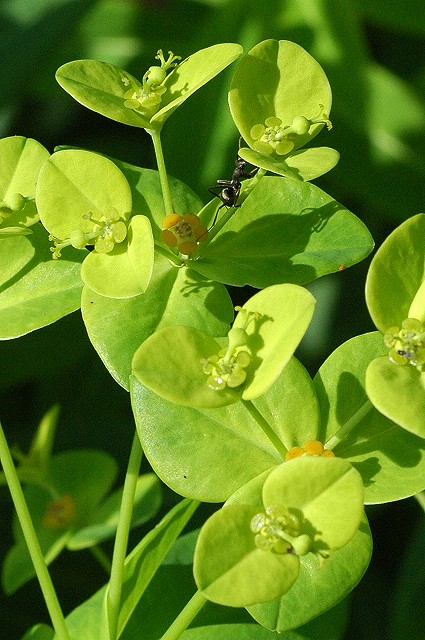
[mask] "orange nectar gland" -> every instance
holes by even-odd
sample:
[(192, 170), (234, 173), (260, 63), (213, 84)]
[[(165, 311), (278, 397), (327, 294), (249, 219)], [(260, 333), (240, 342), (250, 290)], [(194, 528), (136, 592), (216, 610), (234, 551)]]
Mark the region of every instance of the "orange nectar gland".
[(206, 242), (208, 236), (208, 232), (206, 228), (201, 222), (197, 215), (189, 213), (182, 215), (174, 213), (166, 216), (163, 220), (162, 224), (163, 230), (161, 233), (161, 240), (168, 246), (177, 249), (180, 254), (191, 256), (196, 252), (199, 243)]
[(336, 455), (331, 450), (325, 449), (323, 445), (320, 441), (316, 440), (311, 440), (304, 443), (302, 447), (298, 446), (293, 447), (286, 452), (285, 460), (291, 460), (291, 459), (307, 455), (310, 456), (333, 457)]
[(59, 529), (64, 528), (71, 524), (75, 517), (75, 503), (72, 497), (67, 494), (64, 495), (48, 504), (42, 519), (42, 525), (47, 528), (52, 529)]

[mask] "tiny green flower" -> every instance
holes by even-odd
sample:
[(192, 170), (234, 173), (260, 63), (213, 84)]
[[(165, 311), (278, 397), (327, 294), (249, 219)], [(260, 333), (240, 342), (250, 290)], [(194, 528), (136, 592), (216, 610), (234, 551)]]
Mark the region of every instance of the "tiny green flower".
[(127, 225), (115, 208), (111, 207), (111, 209), (107, 211), (98, 219), (94, 219), (92, 212), (82, 215), (82, 220), (87, 220), (93, 223), (93, 227), (91, 232), (85, 232), (81, 229), (76, 229), (72, 231), (69, 238), (61, 240), (52, 235), (48, 238), (55, 243), (51, 249), (54, 259), (60, 258), (62, 249), (70, 245), (77, 249), (82, 249), (89, 245), (94, 245), (94, 250), (101, 254), (109, 253), (114, 249), (115, 245), (124, 241), (127, 236)]
[(19, 193), (12, 193), (4, 200), (0, 202), (0, 225), (14, 213), (22, 211), (26, 203), (26, 198)]
[(245, 382), (247, 374), (245, 370), (251, 362), (251, 355), (245, 346), (247, 342), (248, 338), (246, 331), (248, 325), (259, 318), (259, 314), (237, 306), (236, 309), (244, 318), (243, 326), (233, 327), (229, 330), (228, 338), (229, 342), (227, 348), (221, 350), (216, 354), (201, 360), (203, 371), (208, 377), (207, 384), (211, 389), (219, 391), (227, 387), (232, 388), (238, 387)]
[(408, 318), (402, 321), (401, 327), (392, 327), (388, 329), (384, 335), (384, 340), (385, 344), (389, 350), (389, 358), (392, 363), (399, 365), (403, 365), (410, 364), (420, 371), (424, 371), (425, 357), (425, 327), (420, 321), (414, 318)]
[(266, 508), (265, 513), (257, 513), (252, 519), (250, 525), (251, 530), (255, 535), (254, 541), (256, 546), (260, 549), (267, 551), (272, 551), (279, 554), (290, 553), (294, 552), (298, 555), (305, 555), (309, 551), (312, 542), (309, 536), (305, 534), (300, 534), (300, 529), (301, 525), (299, 517), (291, 510), (281, 505), (270, 505)]
[(320, 109), (318, 115), (308, 120), (305, 116), (296, 116), (289, 125), (285, 125), (280, 117), (274, 116), (266, 118), (265, 122), (254, 125), (250, 131), (250, 135), (254, 142), (252, 146), (254, 150), (264, 155), (270, 155), (275, 154), (279, 156), (285, 155), (291, 152), (295, 145), (297, 137), (302, 136), (308, 133), (311, 126), (315, 124), (326, 124), (329, 131), (332, 127), (332, 125), (327, 114), (324, 111), (323, 105), (319, 105)]
[[(130, 87), (124, 95), (124, 106), (137, 112), (144, 116), (151, 117), (155, 112), (159, 110), (163, 94), (168, 90), (162, 83), (166, 80), (167, 71), (178, 65), (177, 60), (182, 59), (169, 51), (167, 60), (165, 60), (162, 50), (158, 50), (156, 57), (161, 62), (160, 66), (151, 66), (142, 78), (142, 85), (138, 84)], [(122, 82), (126, 87), (131, 83), (128, 77), (122, 76)]]

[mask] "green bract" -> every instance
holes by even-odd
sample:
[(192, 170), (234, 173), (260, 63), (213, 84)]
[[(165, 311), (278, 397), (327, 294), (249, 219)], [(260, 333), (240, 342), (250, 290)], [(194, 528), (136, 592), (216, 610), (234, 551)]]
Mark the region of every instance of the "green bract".
[[(284, 284), (273, 286), (254, 295), (242, 308), (229, 335), (229, 341), (224, 347), (208, 334), (188, 326), (172, 326), (162, 328), (147, 339), (136, 352), (133, 359), (133, 373), (142, 384), (167, 400), (183, 405), (195, 407), (216, 407), (233, 403), (240, 399), (252, 400), (263, 394), (273, 383), (288, 361), (308, 327), (314, 308), (314, 299), (308, 291), (295, 285)], [(224, 378), (224, 385), (214, 382), (221, 376), (211, 369), (215, 362), (224, 376), (224, 371), (231, 375), (231, 379)], [(242, 343), (234, 343), (234, 332), (242, 328)], [(241, 368), (247, 376), (239, 378)]]
[(376, 325), (384, 335), (384, 340), (390, 354), (371, 361), (366, 374), (366, 391), (372, 403), (383, 415), (414, 434), (425, 438), (425, 399), (424, 380), (425, 332), (423, 323), (425, 319), (425, 269), (424, 265), (425, 247), (424, 241), (425, 221), (425, 214), (418, 214), (401, 225), (389, 236), (379, 249), (371, 263), (366, 284), (366, 299), (370, 313)]
[(115, 164), (103, 156), (87, 151), (71, 149), (55, 152), (43, 166), (38, 181), (36, 199), (42, 223), (49, 232), (54, 243), (53, 257), (60, 258), (62, 250), (71, 245), (78, 249), (84, 249), (86, 245), (95, 247), (84, 259), (81, 271), (82, 280), (93, 290), (101, 295), (119, 298), (132, 297), (144, 292), (148, 285), (153, 267), (153, 238), (149, 221), (145, 216), (131, 216), (132, 208), (131, 189), (125, 177)]
[(37, 211), (35, 205), (35, 188), (39, 172), (42, 165), (49, 156), (49, 152), (37, 141), (18, 136), (0, 139), (0, 232), (4, 232), (8, 228), (10, 233), (17, 233), (17, 230), (12, 231), (12, 227), (27, 227), (33, 225), (38, 219)]
[(242, 137), (250, 149), (243, 148), (239, 152), (240, 156), (252, 164), (278, 174), (309, 180), (329, 171), (338, 162), (339, 154), (334, 149), (320, 148), (294, 153), (317, 135), (324, 125), (331, 127), (329, 116), (332, 100), (330, 86), (323, 69), (301, 46), (288, 41), (266, 40), (257, 45), (245, 56), (236, 69), (229, 94), (229, 103), (233, 119)]
[(348, 543), (356, 534), (363, 516), (363, 489), (360, 476), (348, 462), (335, 458), (329, 459), (306, 457), (287, 462), (277, 467), (265, 478), (260, 497), (253, 490), (255, 483), (243, 488), (218, 512), (209, 519), (201, 530), (194, 556), (194, 573), (197, 584), (209, 600), (231, 606), (246, 606), (274, 600), (284, 594), (297, 579), (301, 556), (312, 554), (332, 560), (332, 552)]
[(132, 126), (140, 127), (150, 130), (161, 129), (165, 121), (180, 104), (240, 56), (243, 48), (236, 44), (218, 44), (199, 51), (180, 62), (167, 76), (163, 74), (160, 67), (153, 66), (145, 73), (144, 84), (125, 71), (111, 64), (93, 60), (79, 60), (67, 63), (58, 69), (56, 78), (60, 85), (79, 102), (90, 109), (119, 122)]

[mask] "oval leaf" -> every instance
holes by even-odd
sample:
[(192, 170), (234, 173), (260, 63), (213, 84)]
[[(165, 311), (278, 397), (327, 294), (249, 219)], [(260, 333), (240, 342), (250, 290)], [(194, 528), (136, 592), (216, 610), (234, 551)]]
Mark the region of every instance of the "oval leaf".
[[(243, 305), (243, 309), (259, 314), (259, 320), (248, 325), (247, 329), (248, 339), (247, 345), (250, 349), (253, 356), (252, 366), (247, 367), (248, 376), (242, 395), (243, 400), (252, 400), (262, 395), (271, 386), (283, 369), (294, 352), (308, 327), (313, 314), (315, 303), (314, 297), (304, 288), (288, 284), (282, 284), (269, 287), (253, 296)], [(244, 317), (240, 313), (235, 319), (234, 327), (241, 326)]]
[[(425, 214), (419, 214), (407, 220), (388, 236), (379, 248), (370, 265), (366, 282), (366, 300), (371, 317), (377, 328), (384, 334), (391, 326), (400, 326), (403, 320), (409, 317), (411, 305), (418, 291), (425, 279), (425, 245), (423, 239), (425, 235)], [(417, 319), (421, 320), (425, 319), (425, 306), (424, 301), (419, 305), (417, 300), (414, 312)]]
[(388, 357), (380, 357), (372, 361), (367, 368), (366, 377), (366, 391), (373, 405), (385, 416), (408, 431), (421, 437), (425, 438), (425, 424), (424, 420), (425, 404), (425, 373), (421, 373), (411, 365), (399, 366), (391, 362)]
[(314, 537), (314, 543), (321, 550), (332, 551), (346, 544), (355, 534), (359, 527), (363, 514), (363, 486), (361, 476), (348, 462), (341, 459), (309, 456), (303, 456), (286, 462), (272, 471), (265, 480), (262, 494), (265, 507), (272, 505), (280, 505), (301, 511), (305, 525)]
[[(324, 71), (316, 60), (300, 46), (292, 42), (284, 40), (279, 41), (270, 39), (257, 44), (240, 62), (235, 72), (229, 93), (229, 104), (233, 119), (243, 139), (252, 147), (255, 142), (251, 135), (251, 130), (255, 125), (264, 124), (268, 117), (279, 117), (283, 125), (290, 126), (296, 116), (303, 116), (309, 119), (316, 117), (323, 110), (329, 115), (332, 100), (330, 86)], [(322, 129), (323, 124), (313, 124), (305, 135), (296, 136), (294, 150), (304, 145)]]
[(313, 184), (289, 178), (273, 177), (266, 176), (261, 179), (215, 237), (203, 247), (199, 259), (190, 262), (194, 269), (206, 277), (225, 283), (237, 286), (250, 285), (259, 288), (285, 282), (304, 284), (326, 274), (340, 270), (341, 266), (348, 267), (358, 262), (368, 255), (373, 247), (373, 240), (366, 226), (354, 215)]
[(72, 231), (79, 229), (85, 232), (92, 232), (94, 223), (82, 216), (88, 215), (97, 219), (112, 209), (116, 210), (125, 221), (129, 218), (132, 208), (131, 189), (125, 177), (115, 164), (103, 156), (92, 152), (76, 149), (67, 149), (55, 152), (43, 166), (37, 186), (36, 199), (41, 221), (50, 234), (61, 240), (69, 239)]
[(97, 294), (113, 298), (130, 298), (144, 293), (149, 284), (152, 273), (154, 257), (154, 242), (150, 222), (146, 216), (137, 215), (132, 217), (128, 225), (128, 233), (127, 240), (122, 243), (116, 245), (110, 253), (103, 254), (94, 250), (87, 256), (82, 265), (81, 276), (85, 284)]
[(15, 194), (19, 194), (27, 199), (23, 208), (6, 218), (1, 224), (1, 229), (21, 225), (30, 226), (38, 220), (38, 215), (35, 203), (35, 191), (38, 175), (42, 165), (48, 158), (50, 154), (40, 143), (33, 139), (19, 136), (0, 139), (0, 199), (8, 204), (11, 197)]

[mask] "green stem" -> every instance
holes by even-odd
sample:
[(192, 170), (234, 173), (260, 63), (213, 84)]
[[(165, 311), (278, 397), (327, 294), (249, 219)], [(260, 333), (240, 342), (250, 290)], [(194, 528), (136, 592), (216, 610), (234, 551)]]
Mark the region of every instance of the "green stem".
[(102, 567), (109, 576), (111, 569), (111, 562), (108, 556), (99, 545), (95, 545), (89, 548), (89, 550), (94, 557)]
[(373, 407), (370, 401), (367, 400), (349, 420), (343, 425), (341, 427), (325, 444), (326, 449), (332, 449), (336, 447), (341, 441), (345, 439), (352, 430), (369, 412)]
[[(209, 243), (225, 225), (234, 214), (237, 208), (235, 207), (231, 207), (226, 210), (220, 217), (214, 225), (208, 232), (208, 241)], [(259, 169), (253, 178), (248, 181), (248, 186), (244, 187), (243, 191), (238, 201), (241, 204), (258, 183), (261, 178), (265, 175), (266, 171), (263, 169)]]
[(168, 259), (174, 266), (179, 267), (184, 266), (184, 262), (177, 255), (171, 251), (168, 250), (164, 247), (155, 243), (155, 250), (158, 254), (159, 253)]
[(7, 481), (21, 527), (34, 567), (53, 626), (56, 634), (57, 640), (70, 640), (70, 638), (62, 611), (41, 549), (38, 540), (11, 455), (7, 443), (2, 427), (0, 426), (0, 459)]
[(186, 630), (190, 623), (208, 600), (198, 590), (166, 631), (161, 638), (161, 640), (177, 640), (184, 631)]
[(124, 572), (124, 564), (126, 556), (129, 532), (130, 530), (134, 498), (143, 452), (137, 433), (135, 431), (124, 484), (119, 518), (115, 541), (111, 570), (110, 580), (108, 585), (106, 614), (108, 618), (109, 635), (108, 640), (116, 640), (117, 636), (119, 615), (121, 602), (122, 587)]
[(150, 130), (150, 129), (146, 131), (151, 135), (153, 143), (157, 164), (163, 198), (166, 215), (170, 215), (174, 212), (166, 169), (160, 135), (160, 130), (156, 129)]
[(279, 453), (284, 460), (287, 452), (286, 448), (268, 423), (259, 411), (251, 401), (242, 400), (243, 404), (271, 442), (275, 448)]

